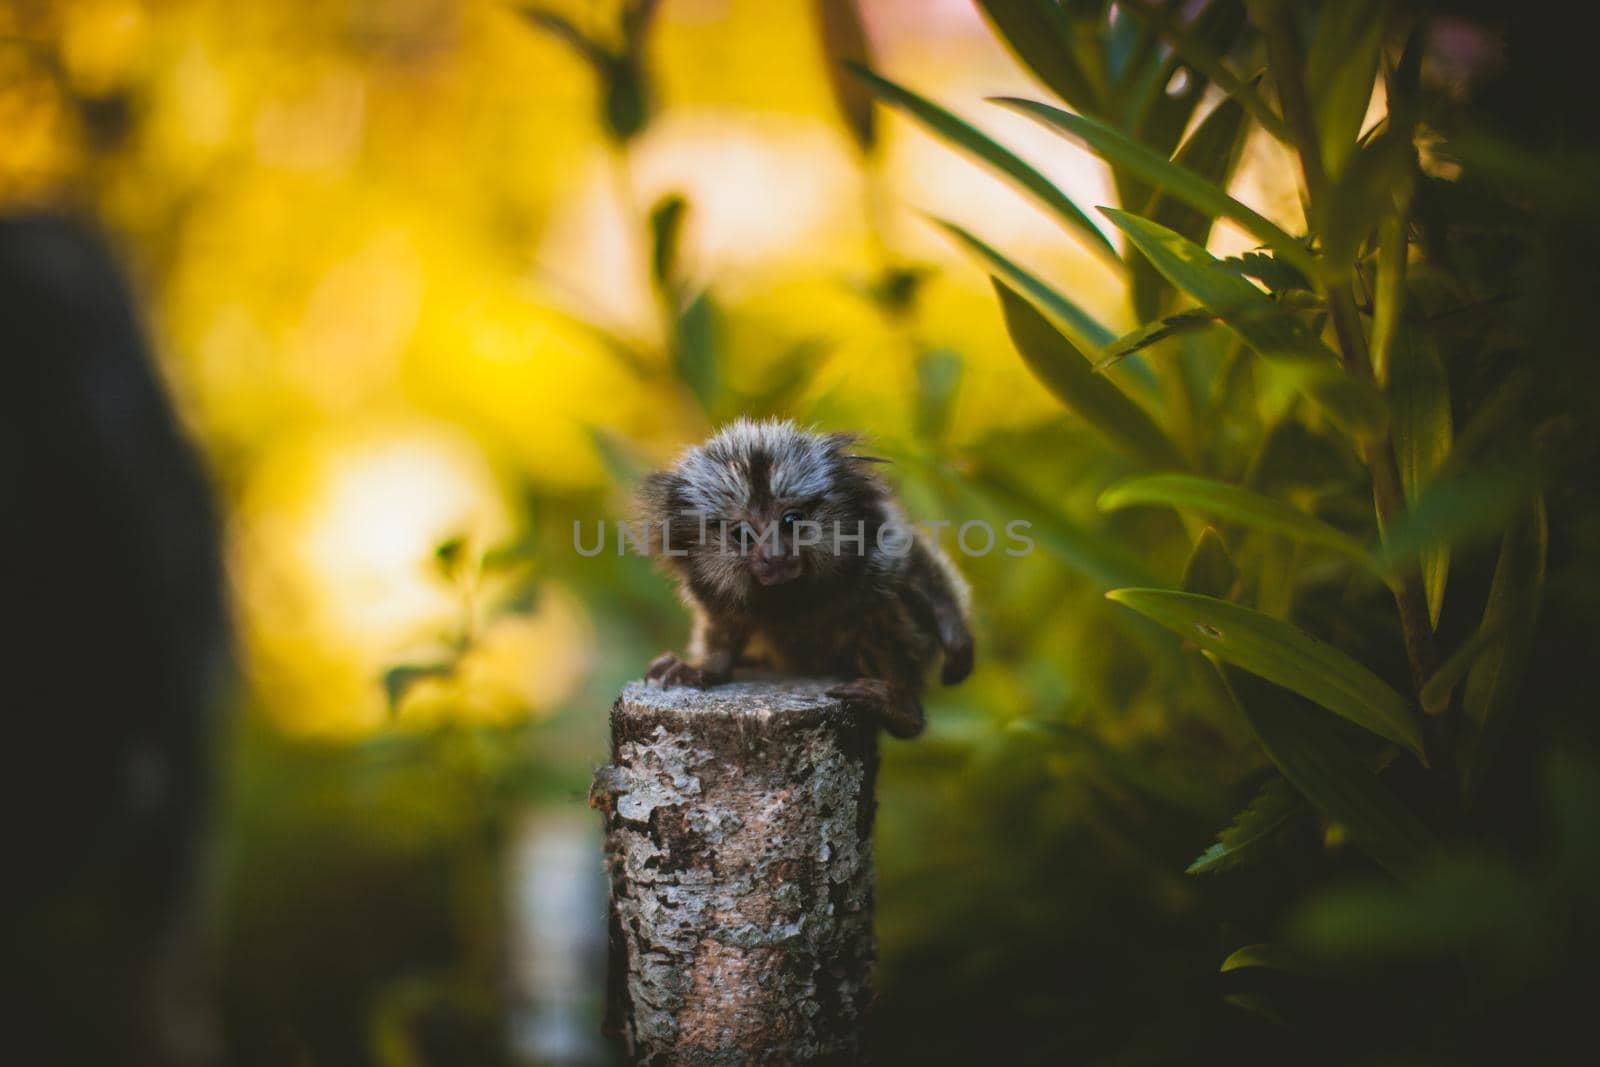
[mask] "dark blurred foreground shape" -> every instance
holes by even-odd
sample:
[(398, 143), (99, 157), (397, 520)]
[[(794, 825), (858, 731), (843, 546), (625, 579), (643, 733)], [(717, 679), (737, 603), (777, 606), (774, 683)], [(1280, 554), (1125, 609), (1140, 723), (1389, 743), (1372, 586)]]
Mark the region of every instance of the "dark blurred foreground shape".
[(226, 676), (228, 637), (217, 529), (207, 485), (159, 384), (126, 284), (101, 238), (81, 224), (51, 216), (0, 220), (0, 427), (0, 526), (4, 531), (6, 741), (3, 773), (6, 807), (4, 1059), (15, 1064), (187, 1064), (213, 1061), (218, 1048), (201, 939), (199, 877), (210, 785), (211, 720)]

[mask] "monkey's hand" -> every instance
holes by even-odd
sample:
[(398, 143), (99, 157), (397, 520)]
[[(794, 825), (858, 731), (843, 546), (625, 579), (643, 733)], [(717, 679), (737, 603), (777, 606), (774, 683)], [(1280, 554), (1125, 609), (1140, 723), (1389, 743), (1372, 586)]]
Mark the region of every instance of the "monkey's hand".
[(847, 708), (875, 717), (892, 736), (903, 739), (915, 737), (924, 730), (925, 718), (920, 702), (914, 693), (878, 678), (862, 677), (832, 687), (826, 691), (828, 695), (842, 701)]
[(705, 688), (723, 683), (728, 680), (727, 674), (710, 671), (685, 661), (671, 652), (665, 652), (652, 661), (647, 670), (645, 677), (647, 683), (654, 682), (663, 688), (684, 687)]
[(965, 679), (973, 669), (975, 654), (973, 638), (965, 626), (960, 624), (941, 628), (940, 636), (943, 649), (943, 663), (940, 676), (941, 684), (954, 685)]

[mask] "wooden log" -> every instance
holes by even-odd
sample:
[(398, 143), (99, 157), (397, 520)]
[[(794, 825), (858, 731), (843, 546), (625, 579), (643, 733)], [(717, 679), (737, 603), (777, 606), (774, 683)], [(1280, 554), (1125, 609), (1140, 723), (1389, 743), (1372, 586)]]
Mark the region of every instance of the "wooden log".
[(633, 1062), (703, 1064), (858, 1062), (874, 964), (872, 831), (877, 754), (876, 724), (824, 693), (830, 683), (815, 680), (739, 681), (706, 690), (628, 685), (611, 711), (612, 762), (597, 772), (591, 801), (604, 814), (611, 893), (607, 1027)]

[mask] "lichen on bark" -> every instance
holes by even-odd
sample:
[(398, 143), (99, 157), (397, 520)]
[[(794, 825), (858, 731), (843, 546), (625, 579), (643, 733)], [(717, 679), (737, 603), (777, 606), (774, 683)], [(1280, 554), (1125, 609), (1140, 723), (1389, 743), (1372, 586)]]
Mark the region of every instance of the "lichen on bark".
[(872, 926), (873, 855), (871, 837), (877, 757), (875, 726), (825, 694), (827, 681), (740, 681), (707, 690), (628, 685), (612, 710), (612, 762), (596, 773), (592, 800), (605, 816), (611, 895), (608, 1025), (635, 1062), (708, 1064), (849, 1062), (858, 1058), (875, 954)]

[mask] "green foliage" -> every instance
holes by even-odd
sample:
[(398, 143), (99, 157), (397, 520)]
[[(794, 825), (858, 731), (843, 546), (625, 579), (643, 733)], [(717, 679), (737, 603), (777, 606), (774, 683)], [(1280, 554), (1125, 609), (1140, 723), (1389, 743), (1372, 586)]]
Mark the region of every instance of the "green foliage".
[(1183, 465), (1174, 445), (1148, 415), (1106, 378), (1096, 374), (1081, 352), (1035, 308), (1001, 281), (995, 282), (1009, 334), (1025, 362), (1058, 399), (1118, 447), (1156, 467), (1175, 467)]
[[(1249, 862), (1264, 853), (1274, 836), (1290, 821), (1305, 811), (1305, 806), (1298, 793), (1280, 776), (1273, 776), (1266, 781), (1247, 807), (1218, 835), (1217, 841), (1185, 869), (1187, 874), (1208, 874), (1228, 870)], [(1228, 961), (1224, 961), (1223, 970), (1228, 970)]]
[(1282, 501), (1237, 487), (1190, 475), (1167, 474), (1135, 477), (1106, 489), (1099, 497), (1099, 508), (1109, 511), (1136, 505), (1163, 505), (1196, 511), (1209, 516), (1331, 550), (1375, 572), (1378, 566), (1373, 556), (1354, 538)]
[[(1111, 457), (1022, 485), (989, 455), (965, 469), (982, 493), (1026, 512), (1081, 582), (1183, 639), (1161, 643), (1137, 628), (1084, 635), (1060, 653), (1083, 665), (1126, 644), (1151, 668), (1115, 684), (1082, 683), (1081, 700), (1117, 722), (1117, 709), (1205, 707), (1212, 721), (1241, 726), (1258, 760), (1278, 771), (1188, 870), (1229, 873), (1217, 886), (1249, 883), (1289, 907), (1309, 884), (1285, 876), (1292, 862), (1303, 875), (1308, 836), (1279, 833), (1302, 812), (1316, 812), (1326, 825), (1310, 908), (1290, 928), (1262, 928), (1224, 961), (1223, 971), (1329, 983), (1362, 961), (1402, 959), (1465, 972), (1464, 987), (1557, 966), (1550, 927), (1529, 910), (1544, 890), (1506, 861), (1473, 854), (1466, 841), (1518, 843), (1520, 800), (1483, 791), (1519, 730), (1524, 753), (1537, 729), (1536, 676), (1551, 550), (1550, 479), (1576, 469), (1539, 440), (1593, 414), (1591, 376), (1571, 374), (1571, 354), (1543, 357), (1533, 338), (1560, 333), (1576, 350), (1593, 348), (1549, 298), (1519, 291), (1551, 285), (1593, 246), (1531, 237), (1517, 199), (1537, 202), (1591, 233), (1574, 186), (1549, 177), (1561, 168), (1518, 163), (1506, 137), (1480, 124), (1462, 98), (1429, 80), (1429, 18), (1381, 3), (1251, 3), (1248, 24), (1235, 4), (1120, 3), (1109, 20), (1099, 4), (979, 3), (1005, 44), (1057, 100), (995, 100), (1086, 147), (1109, 168), (1118, 204), (1098, 208), (1122, 234), (1123, 256), (1102, 265), (1125, 290), (1132, 328), (1074, 304), (1068, 282), (1032, 272), (967, 229), (941, 224), (990, 274), (1020, 360)], [(1081, 210), (1007, 149), (934, 103), (878, 78), (873, 91), (958, 149), (987, 162), (1055, 211), (1075, 237), (1095, 239)], [(1262, 131), (1297, 156), (1304, 232), (1243, 203), (1230, 189), (1243, 144)], [(1271, 980), (1227, 997), (1291, 1026), (1308, 1020)], [(1396, 882), (1338, 894), (1344, 842)], [(1260, 247), (1225, 259), (1208, 249), (1219, 219), (1245, 230)], [(1189, 89), (1209, 83), (1224, 99), (1198, 121)], [(1117, 584), (1129, 547), (1156, 581)], [(1187, 672), (1197, 650), (1215, 665), (1206, 682)], [(1529, 363), (1574, 389), (1534, 386)], [(1588, 495), (1567, 498), (1577, 516), (1595, 513)], [(1365, 124), (1375, 93), (1388, 102), (1379, 121)], [(1091, 389), (1083, 367), (1115, 379)]]
[(1106, 596), (1172, 630), (1208, 654), (1279, 685), (1403, 747), (1422, 759), (1422, 740), (1418, 722), (1406, 700), (1370, 670), (1335, 647), (1315, 639), (1290, 624), (1245, 607), (1195, 593), (1156, 589), (1117, 589)]
[(1073, 201), (1036, 169), (983, 133), (932, 102), (863, 67), (852, 65), (850, 69), (878, 99), (905, 112), (926, 126), (931, 132), (990, 166), (1039, 201), (1089, 246), (1114, 257), (1116, 253), (1106, 237)]

